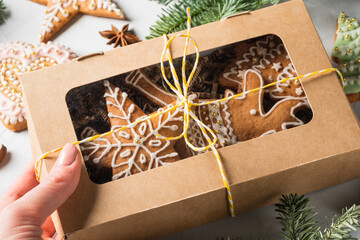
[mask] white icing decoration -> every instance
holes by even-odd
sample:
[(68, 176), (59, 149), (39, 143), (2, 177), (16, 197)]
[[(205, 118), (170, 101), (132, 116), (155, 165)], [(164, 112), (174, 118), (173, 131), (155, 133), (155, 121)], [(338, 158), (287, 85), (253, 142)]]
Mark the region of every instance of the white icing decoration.
[(347, 61), (346, 67), (345, 67), (341, 65), (339, 67), (342, 73), (347, 73), (351, 71), (360, 71), (360, 64), (355, 61), (356, 60), (352, 60), (348, 62)]
[(268, 135), (275, 133), (277, 132), (274, 130), (270, 130), (266, 132), (259, 136), (260, 137)]
[[(81, 11), (78, 5), (86, 4), (87, 0), (79, 0), (80, 2), (79, 4), (77, 0), (52, 0), (54, 4), (45, 10), (45, 19), (42, 26), (41, 31), (41, 36), (44, 37), (47, 32), (51, 32), (54, 27), (55, 27), (54, 22), (60, 22), (60, 19), (58, 15), (60, 13), (63, 17), (68, 18), (69, 16), (69, 12), (66, 8), (72, 7), (73, 10), (77, 11)], [(110, 0), (91, 0), (88, 6), (89, 10), (103, 9), (107, 10), (109, 13), (114, 12), (120, 17), (124, 17), (123, 12), (119, 9), (115, 3)]]
[(145, 135), (145, 133), (147, 128), (147, 124), (144, 122), (143, 121), (140, 125), (139, 132), (141, 135)]
[[(284, 91), (285, 90), (281, 87), (289, 87), (290, 85), (290, 81), (285, 81), (287, 82), (280, 83), (276, 83), (276, 88), (270, 90), (270, 96), (275, 99), (283, 99), (289, 97), (289, 96), (274, 95), (276, 94), (274, 93), (283, 93)], [(277, 81), (280, 81), (287, 78), (291, 78), (295, 76), (291, 73), (296, 71), (295, 70), (293, 67), (292, 63), (289, 63), (277, 77)], [(296, 82), (295, 83), (296, 85)]]
[(149, 79), (139, 70), (135, 70), (126, 76), (125, 81), (125, 83), (132, 86), (143, 93), (146, 97), (150, 98), (156, 101), (163, 106), (165, 106), (169, 104), (170, 103), (166, 102), (153, 94), (149, 93), (148, 89), (142, 88), (142, 84), (144, 81), (151, 86), (149, 87), (154, 91), (156, 91), (158, 96), (166, 96), (171, 99), (175, 99), (175, 95), (172, 94), (164, 90), (154, 83)]
[(267, 49), (262, 47), (258, 47), (257, 50), (258, 55), (265, 55), (267, 53)]
[(349, 84), (351, 85), (356, 83), (359, 84), (360, 84), (360, 75), (356, 76), (354, 76), (345, 78), (344, 85), (345, 86), (347, 86)]
[[(343, 57), (348, 56), (352, 56), (353, 54), (358, 55), (360, 54), (360, 47), (356, 41), (355, 41), (346, 45), (342, 45), (338, 46), (338, 51)], [(352, 52), (348, 52), (349, 47), (350, 48), (354, 51)], [(356, 31), (359, 31), (360, 33), (360, 28)], [(344, 35), (344, 36), (345, 37), (347, 34)]]
[[(196, 115), (198, 116), (201, 121), (210, 121), (211, 125), (207, 125), (217, 134), (218, 142), (218, 147), (220, 146), (225, 147), (224, 141), (229, 144), (233, 144), (237, 142), (237, 138), (234, 134), (233, 128), (231, 127), (230, 114), (228, 110), (227, 102), (221, 102), (221, 104), (217, 103), (203, 106), (197, 109)], [(276, 108), (279, 105), (286, 101), (293, 100), (297, 100), (300, 102), (294, 106), (290, 110), (290, 114), (294, 121), (281, 123), (281, 127), (283, 130), (288, 129), (289, 126), (297, 126), (303, 124), (302, 120), (296, 117), (295, 113), (298, 108), (304, 106), (309, 106), (308, 102), (306, 97), (281, 96), (281, 100), (279, 100), (267, 113), (263, 112), (261, 97), (263, 89), (259, 90), (258, 109), (252, 109), (249, 111), (251, 115), (256, 115), (257, 113), (264, 118), (268, 117)], [(207, 144), (203, 137), (202, 132), (192, 119), (190, 122), (190, 127), (188, 131), (189, 137), (193, 143), (196, 143), (196, 146), (203, 147)], [(264, 86), (264, 82), (262, 77), (257, 71), (253, 70), (247, 70), (244, 77), (246, 79), (246, 75), (250, 72), (254, 73), (258, 76), (260, 83), (260, 87)], [(229, 97), (235, 94), (231, 91), (226, 91), (225, 97)], [(274, 130), (270, 130), (260, 135), (263, 136), (272, 133), (277, 132)], [(246, 98), (246, 93), (240, 97), (237, 97), (236, 100), (242, 100)], [(210, 113), (205, 118), (203, 113), (207, 110)], [(219, 111), (226, 115), (223, 120)], [(195, 152), (190, 149), (193, 155), (200, 154), (197, 152)], [(246, 81), (244, 83), (244, 91), (246, 91)], [(211, 112), (216, 112), (215, 116), (212, 115)], [(222, 122), (222, 125), (217, 124), (218, 121)], [(287, 67), (291, 68), (291, 65)], [(289, 69), (286, 73), (289, 73)], [(279, 77), (284, 77), (285, 73), (284, 75)]]
[(241, 59), (235, 62), (235, 66), (231, 68), (228, 72), (223, 73), (223, 77), (230, 81), (240, 85), (242, 85), (242, 83), (237, 80), (232, 78), (231, 75), (237, 75), (239, 70), (247, 70), (242, 68), (242, 64), (245, 63), (252, 61), (252, 58), (256, 56), (259, 52), (264, 54), (259, 56), (258, 64), (253, 64), (252, 69), (258, 72), (261, 72), (261, 69), (266, 69), (265, 65), (263, 64), (270, 64), (269, 58), (270, 59), (274, 59), (275, 55), (273, 54), (278, 54), (278, 55), (282, 53), (281, 49), (285, 50), (284, 45), (281, 43), (277, 46), (265, 52), (265, 51), (261, 50), (261, 45), (269, 45), (270, 41), (274, 39), (274, 35), (268, 35), (265, 40), (260, 40), (255, 43), (256, 46), (251, 47), (248, 52), (247, 52), (243, 54)]
[(149, 142), (149, 146), (153, 147), (157, 147), (161, 146), (162, 142), (161, 144), (161, 140), (150, 140)]
[[(214, 131), (217, 136), (218, 142), (217, 147), (221, 146), (222, 148), (228, 144), (232, 144), (236, 143), (237, 138), (234, 134), (233, 128), (231, 127), (230, 114), (228, 111), (228, 107), (226, 103), (216, 103), (214, 104), (207, 105), (200, 107), (196, 108), (197, 110), (195, 113), (201, 121), (210, 121), (211, 125), (207, 126)], [(190, 121), (190, 127), (188, 131), (189, 138), (192, 139), (191, 142), (194, 142), (196, 146), (205, 147), (206, 143), (202, 132), (198, 126), (192, 118)], [(196, 152), (191, 149), (190, 150), (193, 155), (200, 154), (202, 152)], [(216, 116), (212, 116), (211, 112), (215, 112)], [(225, 117), (223, 119), (222, 114), (225, 114)], [(204, 115), (207, 111), (209, 114)]]
[(140, 162), (141, 164), (145, 164), (147, 160), (145, 155), (144, 154), (140, 154)]
[(238, 73), (237, 77), (240, 77), (242, 80), (244, 77), (244, 73), (245, 75), (246, 70), (239, 70)]
[(122, 158), (125, 158), (130, 156), (131, 154), (131, 150), (130, 149), (126, 149), (123, 153), (122, 151), (119, 156)]
[[(73, 57), (68, 55), (70, 51), (66, 50), (64, 46), (51, 43), (45, 44), (43, 43), (36, 46), (29, 44), (18, 42), (11, 42), (9, 43), (0, 44), (0, 60), (1, 64), (0, 73), (0, 112), (3, 116), (5, 124), (16, 124), (17, 122), (21, 122), (25, 119), (25, 113), (21, 91), (21, 85), (18, 76), (31, 70), (41, 69), (40, 58), (43, 57), (43, 59), (50, 58), (56, 59), (59, 63), (63, 63), (72, 59)], [(59, 54), (54, 50), (59, 49)]]
[(98, 134), (98, 132), (92, 128), (90, 127), (85, 127), (81, 133), (80, 135), (81, 139), (84, 139), (88, 137), (91, 137)]
[[(306, 97), (304, 97), (282, 96), (282, 99), (276, 102), (268, 112), (264, 113), (262, 109), (262, 103), (261, 98), (263, 89), (260, 89), (258, 96), (259, 96), (258, 103), (258, 111), (260, 115), (264, 118), (265, 118), (271, 114), (276, 108), (279, 105), (286, 101), (292, 100), (296, 100), (300, 101), (300, 102), (291, 108), (290, 113), (291, 117), (292, 117), (297, 121), (293, 122), (286, 122), (282, 123), (281, 128), (282, 126), (282, 130), (288, 129), (289, 126), (295, 126), (304, 125), (303, 121), (295, 116), (296, 109), (303, 106), (310, 106)], [(262, 76), (257, 72), (253, 70), (248, 70), (245, 75), (245, 79), (246, 79), (246, 75), (250, 72), (251, 72), (255, 73), (258, 77), (260, 81), (260, 88), (265, 84), (264, 83)], [(234, 99), (242, 99), (246, 98), (246, 93), (241, 96)], [(247, 91), (246, 85), (246, 81), (245, 80), (244, 88), (244, 92)]]
[[(117, 7), (117, 5), (110, 0), (97, 0), (97, 6), (95, 6), (99, 9), (105, 9), (109, 12), (114, 12), (118, 15), (123, 17), (124, 16), (122, 11)], [(94, 0), (90, 1), (95, 4), (95, 3)], [(96, 9), (94, 8), (95, 9), (90, 9), (92, 10)]]
[(273, 63), (272, 69), (273, 69), (278, 72), (282, 67), (280, 62), (276, 63)]
[(128, 139), (128, 140), (131, 139), (131, 135), (128, 133), (124, 131), (119, 131), (118, 135), (123, 138)]
[[(132, 126), (128, 128), (132, 135), (128, 134), (136, 141), (132, 142), (123, 142), (114, 134), (110, 135), (115, 141), (115, 143), (111, 143), (106, 137), (96, 139), (91, 142), (85, 143), (81, 145), (82, 152), (83, 151), (91, 152), (89, 154), (85, 155), (88, 160), (99, 151), (100, 155), (97, 157), (93, 157), (92, 160), (95, 164), (99, 163), (111, 150), (115, 149), (111, 158), (111, 164), (113, 168), (117, 168), (121, 166), (126, 166), (128, 167), (120, 172), (120, 173), (113, 175), (113, 180), (117, 179), (121, 177), (126, 177), (132, 175), (131, 169), (136, 168), (139, 172), (143, 171), (136, 162), (136, 159), (139, 158), (140, 163), (143, 164), (148, 161), (148, 171), (152, 168), (168, 164), (166, 159), (178, 156), (177, 152), (172, 152), (168, 154), (162, 153), (170, 146), (170, 140), (158, 139), (156, 136), (160, 130), (168, 127), (175, 135), (173, 122), (183, 123), (183, 118), (181, 114), (183, 111), (183, 107), (179, 107), (174, 110), (165, 114), (159, 116), (158, 123), (155, 128), (150, 120), (144, 121), (149, 132), (148, 134), (144, 131), (145, 136), (139, 136), (136, 129), (140, 132), (140, 126)], [(126, 110), (124, 107), (126, 101), (130, 101), (126, 93), (121, 93), (121, 99), (118, 99), (120, 90), (118, 88), (112, 89), (108, 81), (104, 81), (104, 85), (108, 91), (104, 96), (112, 99), (112, 101), (107, 101), (107, 104), (116, 108), (121, 115), (112, 114), (112, 118), (123, 119), (127, 126), (131, 124), (132, 114), (135, 114), (137, 110), (130, 108)], [(117, 163), (118, 156), (127, 156), (127, 159), (119, 163)], [(125, 125), (118, 125), (116, 126), (112, 126), (111, 130), (115, 130)], [(148, 155), (148, 159), (139, 152), (140, 150), (145, 151)], [(147, 146), (157, 147), (157, 151), (151, 151)], [(120, 132), (117, 134), (123, 136), (127, 135)], [(136, 139), (142, 140), (139, 143)], [(157, 110), (162, 112), (162, 109)], [(130, 155), (127, 154), (131, 151)]]
[(303, 91), (301, 87), (299, 87), (295, 89), (297, 95), (300, 96), (303, 94)]

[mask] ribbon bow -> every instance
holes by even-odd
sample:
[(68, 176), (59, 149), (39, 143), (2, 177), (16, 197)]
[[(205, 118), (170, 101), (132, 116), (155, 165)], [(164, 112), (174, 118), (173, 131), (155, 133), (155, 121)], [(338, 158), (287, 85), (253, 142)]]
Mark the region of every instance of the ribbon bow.
[[(221, 99), (197, 103), (193, 103), (189, 94), (189, 86), (192, 80), (198, 64), (200, 54), (199, 53), (199, 49), (195, 41), (190, 35), (191, 25), (191, 18), (190, 9), (187, 7), (187, 30), (186, 34), (177, 34), (168, 39), (166, 35), (164, 35), (165, 45), (161, 57), (161, 70), (164, 80), (170, 88), (176, 95), (178, 99), (175, 105), (165, 110), (158, 111), (153, 114), (149, 115), (134, 122), (127, 126), (122, 127), (112, 131), (97, 135), (72, 143), (74, 145), (76, 145), (92, 141), (98, 138), (104, 137), (109, 135), (134, 126), (140, 123), (165, 113), (172, 111), (181, 106), (184, 108), (184, 124), (183, 131), (179, 136), (173, 137), (166, 137), (157, 135), (158, 138), (169, 140), (175, 140), (184, 137), (186, 144), (193, 150), (199, 152), (211, 149), (215, 156), (217, 161), (224, 185), (227, 191), (227, 195), (230, 213), (233, 217), (235, 216), (233, 200), (228, 179), (227, 178), (219, 153), (215, 147), (217, 141), (217, 137), (213, 130), (203, 123), (192, 111), (192, 107), (201, 106), (228, 101), (249, 93), (254, 92), (276, 85), (276, 84), (291, 81), (299, 81), (300, 79), (320, 74), (324, 74), (332, 72), (337, 72), (343, 84), (344, 81), (342, 75), (337, 68), (330, 68), (291, 78), (287, 78), (280, 81), (273, 82), (269, 84)], [(186, 39), (182, 63), (182, 84), (180, 84), (173, 62), (170, 50), (171, 43), (178, 37), (181, 37)], [(192, 118), (201, 130), (208, 143), (205, 147), (196, 147), (189, 141), (187, 133), (190, 122), (190, 118)], [(186, 57), (190, 40), (192, 42), (195, 48), (196, 54), (195, 62), (192, 70), (187, 80), (186, 77)], [(61, 151), (64, 148), (62, 147), (43, 153), (40, 158), (35, 163), (35, 171), (37, 180), (39, 180), (40, 171), (42, 162), (46, 157), (53, 153)], [(166, 77), (164, 65), (165, 55), (167, 56), (169, 63), (174, 83), (173, 85)]]
[[(161, 70), (164, 80), (170, 88), (178, 97), (178, 103), (173, 107), (166, 111), (170, 111), (180, 106), (184, 106), (184, 124), (183, 131), (179, 136), (164, 138), (158, 135), (157, 137), (168, 140), (175, 140), (184, 137), (186, 144), (193, 150), (199, 152), (206, 151), (210, 148), (215, 155), (218, 164), (224, 185), (227, 191), (228, 202), (231, 216), (235, 216), (233, 200), (228, 179), (227, 179), (224, 167), (219, 154), (215, 146), (217, 141), (217, 137), (213, 130), (201, 121), (198, 118), (192, 111), (192, 106), (197, 106), (215, 103), (212, 101), (200, 103), (193, 103), (189, 95), (189, 87), (197, 67), (199, 59), (199, 49), (195, 41), (190, 35), (191, 29), (191, 19), (190, 8), (187, 8), (187, 30), (186, 34), (177, 34), (173, 36), (168, 40), (166, 35), (164, 35), (165, 45), (161, 57)], [(186, 39), (182, 63), (182, 87), (181, 85), (175, 69), (170, 51), (170, 45), (177, 37), (182, 37)], [(190, 117), (195, 121), (208, 143), (205, 147), (199, 147), (195, 146), (189, 141), (187, 132), (190, 124)], [(188, 79), (186, 79), (186, 57), (190, 40), (193, 44), (196, 52), (196, 56), (194, 65)], [(167, 55), (174, 83), (174, 86), (167, 78), (164, 66), (165, 55)], [(210, 133), (211, 137), (207, 134)]]

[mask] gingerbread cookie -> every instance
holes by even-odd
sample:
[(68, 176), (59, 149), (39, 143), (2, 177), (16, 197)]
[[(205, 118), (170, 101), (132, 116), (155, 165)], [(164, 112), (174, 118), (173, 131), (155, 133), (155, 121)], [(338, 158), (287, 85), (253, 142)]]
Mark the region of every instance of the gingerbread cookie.
[[(175, 141), (165, 140), (156, 136), (161, 135), (167, 137), (174, 137), (181, 134), (183, 127), (183, 108), (179, 107), (169, 113), (163, 114), (134, 126), (110, 135), (81, 145), (81, 149), (84, 155), (84, 159), (87, 165), (98, 165), (112, 170), (113, 174), (112, 178), (113, 180), (165, 165), (180, 159), (174, 148)], [(129, 99), (127, 94), (111, 84), (107, 81), (103, 81), (106, 89), (105, 97), (111, 125), (111, 129), (115, 130), (121, 127), (126, 126), (145, 116), (142, 110)]]
[(359, 101), (360, 97), (360, 27), (359, 22), (356, 18), (352, 18), (348, 17), (345, 13), (341, 13), (338, 18), (336, 34), (334, 47), (332, 51), (332, 57), (335, 62), (339, 64), (339, 69), (342, 74), (344, 78), (344, 90), (348, 97), (351, 102)]
[[(244, 141), (261, 136), (287, 129), (296, 126), (304, 124), (302, 120), (295, 116), (295, 113), (304, 108), (309, 107), (306, 97), (295, 97), (289, 96), (280, 100), (267, 112), (264, 111), (263, 102), (264, 90), (260, 90), (255, 92), (249, 93), (228, 101), (214, 104), (197, 107), (195, 113), (199, 119), (207, 125), (216, 133), (218, 141), (216, 147), (222, 147), (233, 144), (240, 141)], [(244, 73), (244, 77), (242, 85), (244, 92), (256, 88), (264, 86), (265, 83), (261, 75), (256, 70), (248, 70)], [(205, 146), (206, 142), (198, 126), (192, 120), (189, 132), (189, 140), (198, 146)], [(225, 96), (228, 97), (236, 94), (230, 90), (226, 90)]]
[[(274, 35), (267, 35), (256, 39), (239, 43), (235, 49), (236, 59), (226, 67), (224, 71), (219, 78), (219, 83), (222, 87), (237, 89), (241, 92), (242, 90), (242, 84), (246, 70), (251, 69), (261, 74), (264, 80), (265, 84), (293, 77), (297, 75), (285, 47), (280, 38)], [(288, 81), (289, 82), (282, 83), (268, 89), (266, 91), (270, 92), (270, 96), (275, 99), (281, 99), (285, 96), (303, 97), (304, 93), (299, 80), (296, 83)]]
[[(157, 105), (163, 107), (171, 103), (176, 100), (176, 96), (167, 85), (163, 79), (162, 73), (158, 65), (154, 65), (142, 69), (133, 71), (128, 74), (122, 82), (126, 86), (139, 92), (148, 98), (152, 102)], [(222, 91), (218, 93), (218, 83), (214, 76), (218, 76), (223, 68), (227, 65), (228, 55), (216, 50), (213, 54), (201, 57), (193, 76), (193, 79), (189, 86), (189, 92), (195, 93), (200, 99), (219, 98), (223, 97)], [(191, 70), (194, 66), (192, 56), (186, 59), (186, 67), (187, 71), (185, 75), (189, 76)], [(174, 69), (180, 77), (182, 69), (181, 66), (182, 64), (181, 59), (174, 59), (174, 65), (178, 67)], [(169, 66), (164, 67), (167, 78), (172, 82), (172, 77), (171, 70)]]
[[(89, 169), (97, 174), (96, 171), (104, 172), (104, 169), (110, 169), (112, 173), (112, 180), (125, 177), (179, 160), (178, 154), (174, 147), (177, 141), (160, 139), (157, 135), (172, 137), (178, 136), (182, 132), (183, 126), (183, 108), (179, 107), (173, 111), (146, 121), (135, 126), (81, 145), (85, 161)], [(192, 109), (197, 117), (214, 131), (218, 140), (217, 149), (240, 141), (244, 141), (299, 125), (304, 123), (295, 116), (295, 112), (308, 104), (305, 97), (299, 98), (289, 96), (277, 102), (268, 112), (264, 111), (262, 104), (263, 90), (252, 93), (225, 102), (202, 106)], [(129, 99), (127, 94), (108, 82), (104, 80), (106, 103), (112, 131), (121, 127), (126, 126), (145, 116), (142, 110)], [(244, 75), (243, 86), (245, 91), (263, 86), (264, 82), (260, 74), (252, 70), (248, 70)], [(208, 144), (198, 126), (192, 121), (188, 130), (189, 139), (195, 146), (204, 146)], [(90, 128), (85, 128), (83, 132), (84, 137), (91, 135), (96, 132)], [(229, 96), (234, 93), (228, 90), (225, 96)], [(189, 149), (191, 155), (198, 154)], [(132, 74), (141, 74), (138, 70)], [(170, 104), (163, 109), (174, 106)], [(154, 95), (162, 94), (161, 90)], [(103, 182), (103, 180), (96, 179), (97, 182)]]
[(41, 31), (40, 39), (42, 42), (46, 42), (53, 38), (53, 37), (58, 31), (75, 17), (79, 13), (102, 17), (114, 18), (119, 19), (125, 19), (123, 12), (118, 7), (112, 0), (46, 0), (32, 0), (32, 1), (43, 4), (47, 4), (47, 8), (45, 11), (45, 19)]
[(143, 70), (137, 70), (130, 72), (125, 78), (124, 84), (128, 86), (137, 90), (148, 98), (154, 103), (162, 107), (164, 107), (175, 101), (176, 101), (176, 95), (168, 92), (163, 89), (157, 85), (145, 74)]
[(27, 128), (25, 112), (22, 95), (22, 89), (19, 78), (19, 75), (27, 72), (62, 63), (69, 61), (77, 56), (66, 47), (62, 45), (50, 43), (46, 44), (42, 43), (36, 46), (29, 44), (18, 42), (11, 42), (0, 45), (0, 62), (1, 66), (0, 71), (0, 118), (3, 124), (12, 131), (20, 131)]

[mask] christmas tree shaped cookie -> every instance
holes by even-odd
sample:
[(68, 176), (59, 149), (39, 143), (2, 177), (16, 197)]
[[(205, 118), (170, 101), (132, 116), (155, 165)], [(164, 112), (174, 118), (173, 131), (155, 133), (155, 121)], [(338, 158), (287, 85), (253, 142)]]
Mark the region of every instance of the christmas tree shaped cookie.
[(336, 35), (335, 44), (332, 53), (333, 60), (339, 64), (339, 69), (343, 75), (345, 79), (344, 86), (345, 93), (349, 95), (350, 101), (355, 101), (360, 99), (360, 27), (359, 22), (356, 18), (352, 18), (348, 17), (345, 13), (341, 13), (338, 18)]

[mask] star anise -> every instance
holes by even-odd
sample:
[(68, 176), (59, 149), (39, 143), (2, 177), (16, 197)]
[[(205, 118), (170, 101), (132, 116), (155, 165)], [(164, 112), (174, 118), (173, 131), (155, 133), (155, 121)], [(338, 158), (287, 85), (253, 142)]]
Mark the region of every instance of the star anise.
[(129, 24), (124, 25), (121, 30), (120, 32), (116, 27), (112, 25), (112, 30), (108, 30), (100, 32), (101, 36), (110, 40), (107, 44), (109, 45), (114, 44), (114, 48), (118, 47), (116, 46), (121, 46), (121, 47), (138, 42), (142, 41), (128, 31)]

